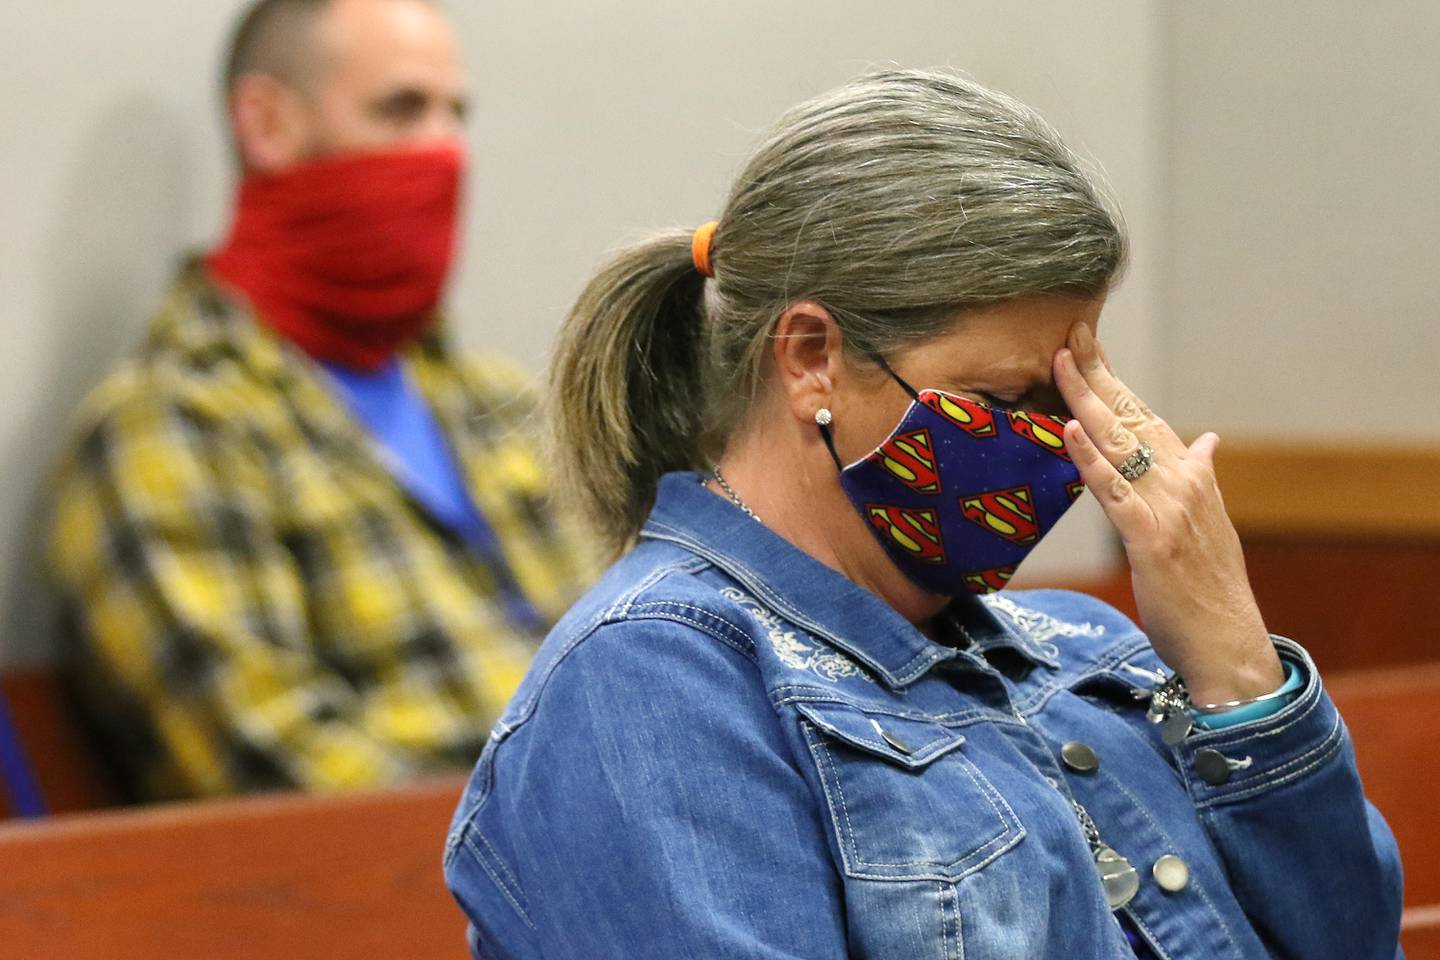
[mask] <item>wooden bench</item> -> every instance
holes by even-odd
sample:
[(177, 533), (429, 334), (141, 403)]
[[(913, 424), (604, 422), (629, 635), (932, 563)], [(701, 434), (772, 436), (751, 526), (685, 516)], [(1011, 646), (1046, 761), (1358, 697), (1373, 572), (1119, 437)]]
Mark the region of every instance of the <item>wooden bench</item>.
[[(115, 801), (114, 792), (74, 717), (57, 675), (53, 670), (31, 669), (0, 674), (0, 695), (9, 708), (12, 721), (28, 759), (48, 811), (52, 813), (76, 812), (107, 806)], [(0, 821), (12, 814), (4, 790), (0, 790)]]
[(466, 956), (463, 917), (444, 888), (441, 862), (445, 833), (464, 780), (448, 779), (390, 792), (313, 798), (281, 796), (116, 811), (0, 825), (0, 956), (41, 960), (190, 960), (239, 960), (394, 957), (409, 960), (460, 960)]
[(1440, 960), (1440, 755), (1434, 748), (1435, 733), (1440, 730), (1440, 662), (1413, 667), (1338, 673), (1328, 678), (1329, 691), (1339, 707), (1355, 742), (1357, 760), (1368, 795), (1384, 815), (1396, 836), (1406, 870), (1405, 913), (1402, 939), (1409, 960)]

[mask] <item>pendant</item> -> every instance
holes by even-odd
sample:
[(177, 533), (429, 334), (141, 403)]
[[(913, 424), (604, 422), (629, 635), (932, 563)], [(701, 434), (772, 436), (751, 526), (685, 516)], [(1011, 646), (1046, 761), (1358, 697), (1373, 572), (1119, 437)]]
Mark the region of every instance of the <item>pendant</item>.
[(1161, 729), (1162, 741), (1168, 746), (1176, 746), (1183, 742), (1194, 728), (1194, 722), (1188, 711), (1183, 710), (1172, 714), (1164, 720)]
[(1118, 910), (1128, 905), (1138, 892), (1140, 884), (1138, 872), (1133, 868), (1127, 859), (1108, 846), (1102, 846), (1095, 852), (1095, 864), (1097, 872), (1102, 882), (1107, 900), (1112, 910)]

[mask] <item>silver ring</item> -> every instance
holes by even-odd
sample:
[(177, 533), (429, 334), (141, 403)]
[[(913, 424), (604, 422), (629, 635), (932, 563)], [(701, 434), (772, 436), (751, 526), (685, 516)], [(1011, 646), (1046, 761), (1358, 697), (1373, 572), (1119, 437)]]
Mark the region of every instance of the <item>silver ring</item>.
[(1117, 467), (1118, 472), (1128, 481), (1133, 482), (1145, 474), (1154, 465), (1154, 457), (1153, 450), (1148, 443), (1142, 440), (1138, 448), (1125, 458)]

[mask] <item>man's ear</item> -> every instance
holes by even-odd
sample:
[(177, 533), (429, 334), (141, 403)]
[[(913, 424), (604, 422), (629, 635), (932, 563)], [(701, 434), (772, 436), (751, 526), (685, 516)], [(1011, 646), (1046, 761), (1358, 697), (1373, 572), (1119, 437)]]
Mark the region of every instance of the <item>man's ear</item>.
[(815, 301), (801, 301), (786, 308), (776, 323), (773, 351), (777, 384), (792, 415), (804, 422), (814, 424), (816, 411), (822, 408), (832, 409), (835, 383), (844, 376), (842, 332), (830, 312)]
[(308, 154), (311, 137), (310, 123), (304, 100), (298, 92), (272, 76), (250, 72), (236, 79), (229, 96), (230, 119), (236, 146), (244, 170), (248, 172), (276, 173), (305, 159)]

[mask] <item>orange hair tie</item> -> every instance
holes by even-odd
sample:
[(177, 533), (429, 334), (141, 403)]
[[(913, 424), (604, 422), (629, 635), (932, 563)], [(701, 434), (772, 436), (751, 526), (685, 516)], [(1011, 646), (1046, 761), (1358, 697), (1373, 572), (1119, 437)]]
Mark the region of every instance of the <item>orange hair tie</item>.
[(702, 225), (695, 231), (692, 241), (692, 261), (696, 270), (706, 277), (713, 277), (714, 273), (710, 257), (713, 237), (718, 225), (718, 221), (711, 221)]

